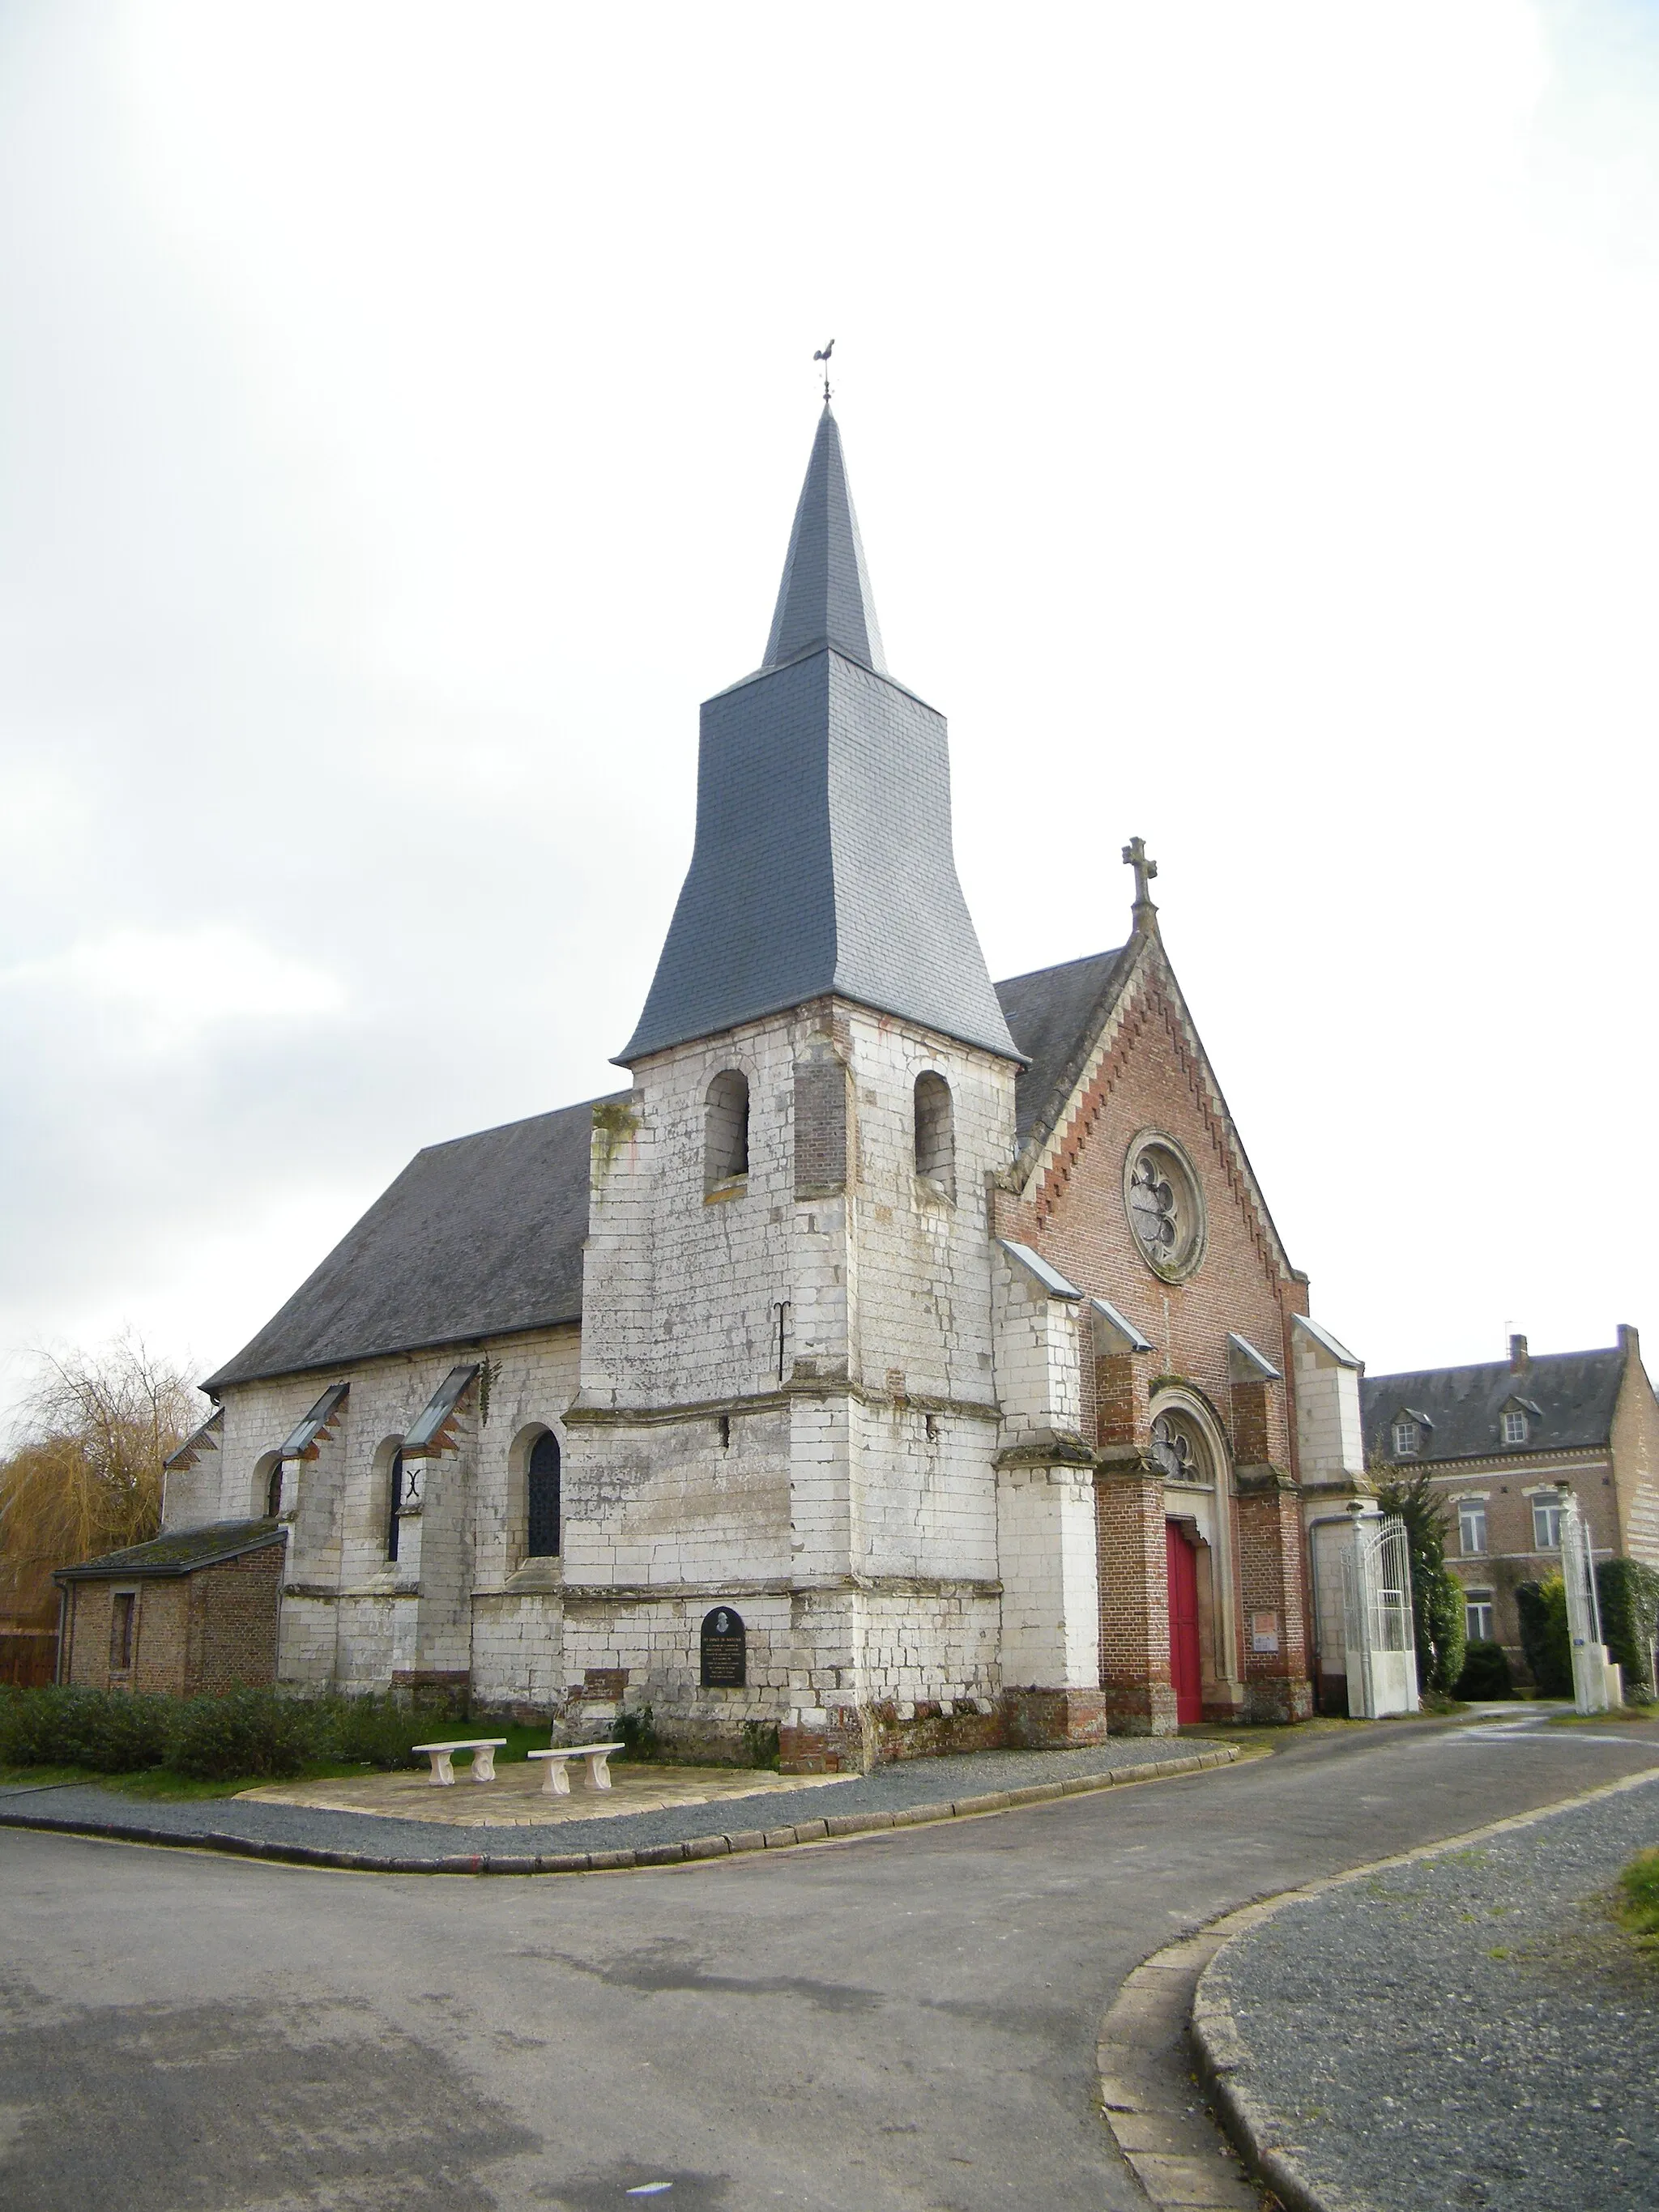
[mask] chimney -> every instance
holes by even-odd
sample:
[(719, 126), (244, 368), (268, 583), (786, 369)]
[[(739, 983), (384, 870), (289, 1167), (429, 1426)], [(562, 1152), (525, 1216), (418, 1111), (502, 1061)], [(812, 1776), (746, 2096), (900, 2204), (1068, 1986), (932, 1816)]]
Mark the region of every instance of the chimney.
[(1509, 1339), (1509, 1357), (1511, 1370), (1517, 1372), (1523, 1371), (1528, 1364), (1528, 1352), (1526, 1334), (1512, 1334)]
[(1638, 1329), (1632, 1324), (1620, 1323), (1617, 1329), (1618, 1348), (1629, 1360), (1640, 1362), (1640, 1342)]

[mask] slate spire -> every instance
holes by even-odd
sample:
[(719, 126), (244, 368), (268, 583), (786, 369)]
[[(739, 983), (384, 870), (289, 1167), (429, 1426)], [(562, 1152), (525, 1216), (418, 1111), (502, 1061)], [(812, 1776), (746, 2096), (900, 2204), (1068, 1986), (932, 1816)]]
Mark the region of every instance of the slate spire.
[(887, 673), (874, 603), (846, 470), (838, 425), (826, 398), (796, 511), (762, 669), (771, 669), (826, 643), (878, 673)]
[(763, 665), (702, 707), (696, 846), (643, 1012), (620, 1065), (833, 994), (1014, 1060), (1023, 1059), (1007, 1029), (956, 873), (952, 845), (948, 744), (945, 718), (887, 675), (836, 427), (825, 404), (798, 507)]

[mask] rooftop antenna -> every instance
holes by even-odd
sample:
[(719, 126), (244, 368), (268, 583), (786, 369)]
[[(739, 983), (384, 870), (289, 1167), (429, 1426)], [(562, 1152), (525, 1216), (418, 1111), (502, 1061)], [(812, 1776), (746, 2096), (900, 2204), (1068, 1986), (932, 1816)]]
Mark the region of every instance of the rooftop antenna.
[(813, 357), (814, 362), (823, 364), (823, 397), (826, 406), (830, 403), (831, 396), (830, 380), (830, 362), (836, 341), (832, 338), (823, 348), (815, 352)]

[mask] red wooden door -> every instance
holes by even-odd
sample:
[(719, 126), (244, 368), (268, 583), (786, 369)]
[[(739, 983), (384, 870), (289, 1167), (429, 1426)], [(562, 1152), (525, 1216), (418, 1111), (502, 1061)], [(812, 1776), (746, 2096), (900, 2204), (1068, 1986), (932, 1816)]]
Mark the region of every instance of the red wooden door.
[(1178, 1524), (1171, 1520), (1166, 1523), (1171, 1675), (1176, 1699), (1177, 1718), (1182, 1724), (1197, 1723), (1202, 1719), (1201, 1671), (1195, 1550)]

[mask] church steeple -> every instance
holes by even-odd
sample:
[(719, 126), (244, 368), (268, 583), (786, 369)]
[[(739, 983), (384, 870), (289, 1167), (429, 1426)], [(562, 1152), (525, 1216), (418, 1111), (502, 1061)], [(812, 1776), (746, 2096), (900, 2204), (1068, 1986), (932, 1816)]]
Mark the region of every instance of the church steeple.
[(702, 707), (696, 832), (692, 859), (638, 1027), (618, 1061), (624, 1064), (832, 994), (1018, 1060), (957, 878), (952, 848), (948, 746), (945, 719), (887, 675), (836, 421), (825, 404), (798, 507), (763, 668)]
[(887, 672), (870, 582), (847, 474), (838, 426), (826, 398), (796, 511), (763, 668), (770, 670), (816, 647), (827, 644), (878, 673)]

